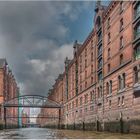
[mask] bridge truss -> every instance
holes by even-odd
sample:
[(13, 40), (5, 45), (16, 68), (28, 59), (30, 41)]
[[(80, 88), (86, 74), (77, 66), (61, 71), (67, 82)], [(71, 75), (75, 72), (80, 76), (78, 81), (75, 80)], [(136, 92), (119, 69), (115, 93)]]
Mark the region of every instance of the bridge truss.
[[(19, 116), (8, 116), (7, 108), (19, 108), (17, 109), (22, 108), (47, 108), (56, 109), (60, 110), (57, 112), (59, 112), (58, 116), (50, 116), (46, 115), (38, 116), (40, 118), (57, 118), (59, 121), (60, 124), (60, 116), (61, 108), (62, 106), (58, 103), (55, 101), (49, 99), (45, 96), (37, 95), (22, 95), (17, 97), (16, 97), (4, 102), (2, 105), (2, 106), (4, 109), (4, 116), (5, 128), (7, 128), (7, 119), (12, 118), (21, 118), (21, 116), (17, 115)], [(28, 118), (32, 118), (34, 117), (30, 117)]]

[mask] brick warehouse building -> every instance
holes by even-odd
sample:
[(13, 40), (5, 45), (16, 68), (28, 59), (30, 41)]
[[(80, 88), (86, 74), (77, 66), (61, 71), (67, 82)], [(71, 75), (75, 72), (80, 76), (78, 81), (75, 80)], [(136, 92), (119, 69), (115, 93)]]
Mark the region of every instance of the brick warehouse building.
[[(4, 102), (9, 100), (17, 96), (17, 95), (19, 91), (19, 87), (18, 89), (17, 84), (13, 74), (12, 75), (12, 71), (10, 70), (7, 62), (6, 59), (0, 59), (0, 105)], [(7, 112), (6, 110), (7, 116), (11, 117), (14, 116), (12, 117), (17, 117), (18, 113), (18, 109), (16, 108), (14, 108), (10, 107), (12, 108), (7, 108)], [(7, 118), (7, 125), (8, 127), (13, 126), (17, 126), (18, 121), (17, 118)], [(4, 110), (2, 106), (0, 106), (0, 124), (1, 126), (4, 122)]]
[(64, 73), (59, 76), (55, 84), (49, 93), (48, 97), (55, 100), (63, 105), (63, 108), (61, 110), (61, 123), (62, 127), (74, 129), (95, 130), (101, 130), (117, 132), (140, 132), (140, 84), (139, 86), (140, 80), (140, 1), (111, 1), (108, 7), (102, 6), (99, 1), (96, 4), (94, 22), (94, 28), (86, 39), (83, 44), (79, 44), (76, 40), (74, 44), (73, 58), (74, 59), (70, 60), (66, 57), (65, 64), (65, 69)]

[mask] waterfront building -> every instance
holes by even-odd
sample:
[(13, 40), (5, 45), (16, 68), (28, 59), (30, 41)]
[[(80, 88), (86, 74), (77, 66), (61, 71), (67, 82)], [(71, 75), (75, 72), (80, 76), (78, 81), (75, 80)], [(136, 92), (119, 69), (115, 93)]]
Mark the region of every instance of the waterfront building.
[[(6, 60), (7, 59), (0, 59), (0, 119), (2, 124), (4, 121), (4, 110), (2, 106), (1, 105), (5, 102), (17, 96), (18, 96), (19, 91), (19, 87), (18, 89), (17, 85), (14, 75), (13, 75), (11, 70), (10, 69)], [(6, 111), (7, 119), (7, 123), (10, 127), (12, 125), (17, 126), (18, 120), (17, 115), (18, 117), (18, 109), (13, 107), (9, 108), (7, 108)]]
[(48, 97), (56, 101), (60, 102), (63, 106), (61, 110), (61, 123), (62, 127), (74, 129), (95, 130), (103, 131), (122, 132), (140, 132), (140, 108), (139, 110), (140, 102), (140, 1), (114, 1), (110, 2), (109, 6), (104, 6), (98, 1), (95, 8), (94, 27), (93, 29), (84, 42), (80, 45), (76, 40), (73, 46), (74, 49), (72, 61), (66, 58), (65, 63), (65, 70), (63, 74), (57, 79), (55, 84), (49, 93)]

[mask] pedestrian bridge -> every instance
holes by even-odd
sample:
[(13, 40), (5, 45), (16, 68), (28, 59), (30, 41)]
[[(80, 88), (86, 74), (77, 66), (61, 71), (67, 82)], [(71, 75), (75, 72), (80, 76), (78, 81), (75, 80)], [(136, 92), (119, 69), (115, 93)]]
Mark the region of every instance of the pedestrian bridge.
[(38, 108), (61, 108), (61, 105), (57, 102), (49, 99), (45, 96), (37, 95), (22, 95), (17, 97), (16, 97), (4, 102), (3, 105), (3, 107), (23, 107)]

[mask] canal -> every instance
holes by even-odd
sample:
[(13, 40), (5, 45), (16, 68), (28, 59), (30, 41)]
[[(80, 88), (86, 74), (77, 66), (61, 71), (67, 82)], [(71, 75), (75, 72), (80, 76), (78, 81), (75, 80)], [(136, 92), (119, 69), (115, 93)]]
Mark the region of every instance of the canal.
[(48, 138), (53, 139), (55, 138), (60, 139), (66, 138), (65, 139), (71, 138), (74, 139), (107, 139), (123, 139), (121, 138), (130, 139), (140, 139), (140, 134), (126, 134), (110, 133), (98, 132), (88, 131), (70, 130), (59, 130), (55, 129), (37, 128), (23, 128), (19, 129), (0, 130), (0, 139), (50, 139)]

